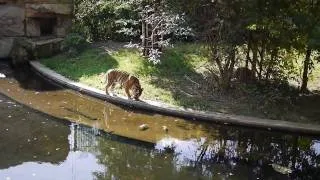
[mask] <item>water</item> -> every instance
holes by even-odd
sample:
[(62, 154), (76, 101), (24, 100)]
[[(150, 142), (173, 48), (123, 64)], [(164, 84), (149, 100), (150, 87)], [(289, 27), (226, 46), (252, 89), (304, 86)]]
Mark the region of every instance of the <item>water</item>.
[[(136, 112), (99, 101), (68, 90), (47, 84), (36, 77), (25, 68), (24, 74), (17, 73), (4, 64), (0, 65), (0, 72), (6, 74), (6, 78), (0, 79), (0, 179), (14, 180), (19, 179), (82, 179), (86, 180), (95, 179), (255, 179), (320, 179), (320, 138), (295, 134), (289, 134), (228, 126), (221, 126), (205, 123), (196, 123), (180, 119), (153, 114), (147, 114), (140, 112)], [(147, 123), (151, 128), (141, 132), (137, 127), (142, 123)], [(168, 132), (162, 131), (162, 125), (168, 126)], [(41, 113), (35, 110), (44, 110), (48, 115)], [(7, 95), (15, 99), (9, 99)]]

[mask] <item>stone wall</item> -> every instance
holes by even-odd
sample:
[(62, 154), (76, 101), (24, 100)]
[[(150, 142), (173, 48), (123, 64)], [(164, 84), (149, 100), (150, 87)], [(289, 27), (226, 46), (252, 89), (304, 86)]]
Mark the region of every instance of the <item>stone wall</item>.
[(10, 56), (10, 53), (14, 46), (20, 43), (13, 43), (18, 39), (29, 38), (34, 39), (59, 38), (63, 38), (67, 34), (68, 30), (71, 26), (72, 20), (73, 7), (72, 0), (0, 0), (0, 58), (6, 58)]

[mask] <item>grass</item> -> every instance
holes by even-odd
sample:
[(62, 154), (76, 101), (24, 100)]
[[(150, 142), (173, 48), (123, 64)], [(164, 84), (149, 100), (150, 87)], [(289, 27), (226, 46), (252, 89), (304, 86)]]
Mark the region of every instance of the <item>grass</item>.
[[(88, 48), (75, 57), (69, 57), (65, 54), (61, 54), (52, 58), (44, 59), (41, 62), (45, 65), (63, 75), (73, 80), (78, 81), (99, 89), (104, 89), (103, 76), (102, 76), (109, 68), (115, 68), (127, 71), (138, 76), (144, 89), (144, 92), (142, 98), (154, 100), (160, 100), (167, 103), (182, 106), (198, 105), (202, 103), (195, 101), (191, 101), (182, 97), (181, 93), (177, 93), (176, 91), (184, 86), (188, 86), (183, 78), (186, 75), (199, 78), (201, 76), (194, 71), (196, 70), (198, 65), (206, 61), (205, 54), (206, 52), (204, 48), (199, 48), (199, 45), (193, 44), (189, 44), (185, 45), (178, 45), (176, 48), (168, 49), (163, 56), (163, 62), (159, 65), (155, 65), (151, 63), (146, 59), (140, 56), (140, 53), (135, 49), (121, 49), (118, 51), (111, 53), (106, 53), (106, 51), (101, 48)], [(116, 89), (116, 92), (123, 94), (123, 90)], [(173, 93), (172, 89), (177, 89)]]
[[(212, 91), (207, 84), (202, 75), (204, 71), (203, 65), (208, 61), (208, 50), (199, 44), (177, 44), (175, 47), (165, 50), (162, 56), (161, 64), (155, 65), (151, 63), (146, 59), (141, 56), (137, 49), (119, 49), (110, 53), (108, 50), (108, 43), (103, 46), (92, 46), (83, 51), (75, 57), (68, 57), (65, 53), (51, 58), (40, 60), (43, 64), (63, 75), (76, 81), (81, 82), (93, 87), (104, 90), (103, 76), (106, 71), (111, 68), (115, 68), (123, 70), (133, 74), (139, 78), (144, 89), (142, 99), (146, 99), (160, 101), (177, 106), (199, 110), (203, 110), (260, 117), (265, 118), (289, 120), (290, 121), (311, 121), (316, 122), (320, 114), (316, 110), (310, 114), (308, 107), (305, 107), (305, 101), (301, 101), (301, 106), (292, 106), (291, 101), (278, 101), (268, 100), (276, 95), (281, 99), (281, 91), (277, 95), (272, 87), (265, 92), (258, 92), (254, 86), (253, 90), (249, 88), (229, 94), (223, 94)], [(124, 91), (118, 88), (115, 92), (124, 95)], [(314, 101), (314, 109), (320, 105), (320, 97), (319, 103)], [(315, 77), (314, 79), (320, 79)]]

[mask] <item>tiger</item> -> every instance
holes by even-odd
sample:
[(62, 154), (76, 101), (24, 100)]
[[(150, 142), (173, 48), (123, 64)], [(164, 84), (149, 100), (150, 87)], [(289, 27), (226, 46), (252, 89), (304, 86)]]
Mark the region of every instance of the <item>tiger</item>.
[(251, 83), (255, 81), (255, 75), (254, 71), (249, 69), (245, 67), (241, 67), (237, 68), (234, 74), (234, 77), (239, 81), (245, 83)]
[[(139, 79), (133, 75), (132, 75), (127, 72), (116, 69), (111, 69), (106, 72), (105, 79), (106, 86), (105, 87), (106, 94), (109, 95), (108, 89), (111, 87), (113, 90), (116, 84), (120, 84), (120, 88), (124, 87), (126, 95), (127, 95), (128, 99), (140, 100), (139, 99), (140, 95), (141, 96), (143, 89), (140, 84)], [(130, 91), (131, 90), (133, 94), (133, 96), (131, 96)]]

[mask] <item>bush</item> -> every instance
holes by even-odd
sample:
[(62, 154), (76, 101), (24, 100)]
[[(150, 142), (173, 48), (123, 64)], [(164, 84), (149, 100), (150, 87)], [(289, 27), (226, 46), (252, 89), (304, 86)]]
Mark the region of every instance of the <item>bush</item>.
[(65, 38), (63, 43), (62, 50), (68, 54), (69, 56), (73, 56), (80, 52), (82, 50), (87, 47), (88, 43), (83, 36), (80, 35), (76, 33), (69, 33)]
[(109, 0), (102, 0), (98, 2), (95, 0), (75, 0), (75, 16), (73, 26), (74, 31), (85, 35), (85, 37), (91, 41), (110, 40), (122, 41), (135, 40), (139, 39), (140, 31), (139, 19), (139, 15), (137, 9), (140, 5), (141, 2), (138, 0), (133, 1), (125, 0), (127, 1)]

